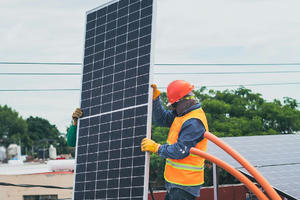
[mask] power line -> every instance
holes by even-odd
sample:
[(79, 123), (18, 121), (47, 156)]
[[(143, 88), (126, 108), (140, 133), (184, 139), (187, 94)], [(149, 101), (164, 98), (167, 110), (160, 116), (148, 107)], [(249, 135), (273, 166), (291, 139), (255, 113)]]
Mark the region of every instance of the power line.
[[(300, 82), (288, 82), (286, 83), (264, 83), (248, 84), (240, 84), (224, 85), (203, 85), (203, 86), (208, 87), (235, 87), (256, 86), (264, 86), (281, 85), (295, 85), (300, 84)], [(157, 87), (160, 89), (165, 89), (168, 87)], [(202, 86), (195, 86), (195, 88), (201, 88)]]
[(177, 74), (186, 75), (197, 75), (204, 74), (204, 75), (211, 74), (215, 74), (213, 75), (220, 74), (266, 74), (283, 73), (296, 73), (300, 72), (300, 71), (261, 71), (253, 72), (248, 71), (244, 72), (201, 72), (179, 73), (175, 72), (167, 73), (153, 73), (156, 75), (179, 75)]
[[(206, 75), (213, 74), (211, 75), (236, 74), (269, 74), (288, 73), (299, 73), (300, 71), (254, 71), (247, 71), (245, 72), (194, 72), (188, 73), (190, 72), (183, 73), (177, 72), (165, 73), (167, 72), (159, 73), (153, 73), (156, 75), (200, 75)], [(83, 75), (80, 73), (60, 73), (44, 72), (40, 72), (36, 73), (36, 72), (31, 73), (13, 72), (5, 72), (1, 73), (0, 71), (0, 76), (45, 76), (66, 76)]]
[(41, 76), (45, 75), (50, 76), (48, 75), (53, 76), (67, 76), (71, 75), (72, 76), (77, 75), (81, 75), (81, 73), (47, 73), (49, 72), (41, 73), (19, 73), (9, 72), (7, 73), (0, 73), (1, 76), (11, 76), (9, 75), (18, 76)]
[(0, 92), (54, 92), (69, 91), (80, 91), (80, 89), (72, 88), (67, 88), (63, 89), (0, 89)]
[[(53, 92), (70, 91), (80, 91), (80, 89), (76, 88), (66, 88), (62, 89), (0, 89), (0, 92)], [(244, 84), (220, 85), (204, 85), (202, 86), (209, 87), (233, 87), (258, 86), (263, 86), (282, 85), (296, 85), (300, 84), (300, 82), (287, 82), (285, 83), (264, 83), (248, 84)], [(157, 87), (160, 89), (165, 89), (168, 87)], [(201, 88), (201, 86), (194, 86), (197, 88)]]
[(3, 64), (12, 65), (10, 64), (19, 65), (75, 65), (79, 66), (77, 65), (82, 65), (81, 63), (65, 62), (10, 62), (0, 61), (1, 66)]
[[(158, 63), (153, 65), (162, 66), (256, 66), (254, 65), (263, 66), (269, 66), (288, 65), (299, 65), (300, 67), (300, 63)], [(0, 64), (4, 64), (25, 65), (78, 65), (82, 66), (82, 63), (74, 62), (14, 62), (4, 61), (0, 61)]]
[[(247, 84), (231, 85), (216, 85), (206, 86), (209, 87), (235, 87), (242, 86), (240, 87), (245, 86), (264, 86), (279, 85), (295, 85), (300, 84), (300, 82), (288, 82), (286, 83), (263, 83), (251, 84)], [(198, 87), (196, 86), (197, 88), (201, 88), (198, 86)]]
[(161, 66), (186, 66), (184, 65), (191, 66), (257, 66), (255, 65), (262, 66), (269, 66), (286, 65), (300, 65), (300, 63), (209, 63), (207, 64), (203, 63), (199, 63), (195, 64), (191, 63), (183, 64), (185, 63), (166, 63), (162, 64), (156, 64), (154, 65)]

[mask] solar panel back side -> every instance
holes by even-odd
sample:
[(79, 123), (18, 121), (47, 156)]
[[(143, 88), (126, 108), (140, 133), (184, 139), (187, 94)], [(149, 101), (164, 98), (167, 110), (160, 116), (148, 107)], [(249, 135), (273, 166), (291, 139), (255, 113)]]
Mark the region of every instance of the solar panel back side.
[(152, 77), (152, 46), (153, 40), (152, 29), (154, 5), (152, 0), (121, 0), (119, 1), (111, 1), (87, 13), (86, 22), (86, 30), (84, 52), (84, 60), (81, 95), (81, 106), (84, 116), (80, 119), (77, 136), (75, 181), (74, 186), (73, 199), (147, 199), (149, 160), (148, 155), (140, 151), (141, 138), (150, 137), (152, 92), (150, 84)]

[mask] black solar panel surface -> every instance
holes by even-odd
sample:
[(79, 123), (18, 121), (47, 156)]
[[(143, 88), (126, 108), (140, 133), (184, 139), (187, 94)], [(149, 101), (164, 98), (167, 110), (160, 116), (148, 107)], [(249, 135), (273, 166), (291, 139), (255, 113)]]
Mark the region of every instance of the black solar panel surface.
[(143, 199), (146, 195), (148, 166), (144, 163), (148, 160), (146, 154), (140, 151), (140, 143), (142, 138), (146, 137), (148, 128), (151, 124), (149, 109), (149, 82), (151, 78), (151, 70), (150, 66), (151, 56), (153, 0), (122, 0), (120, 1), (112, 1), (87, 13), (83, 76), (82, 77), (81, 107), (84, 113), (79, 125), (76, 154), (77, 155), (74, 195), (74, 199)]
[[(272, 186), (287, 195), (296, 199), (300, 199), (300, 168), (299, 170), (300, 162), (300, 135), (292, 134), (288, 135), (279, 135), (257, 136), (233, 137), (225, 137), (221, 139), (236, 150), (252, 164), (269, 182)], [(250, 175), (240, 164), (233, 159), (226, 153), (213, 143), (209, 142), (208, 145), (208, 153), (209, 153), (223, 160), (247, 174)]]

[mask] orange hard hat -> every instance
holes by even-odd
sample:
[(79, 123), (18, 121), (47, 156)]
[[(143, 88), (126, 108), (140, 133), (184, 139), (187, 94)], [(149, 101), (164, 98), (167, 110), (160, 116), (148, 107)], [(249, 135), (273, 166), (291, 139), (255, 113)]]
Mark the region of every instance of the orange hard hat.
[(189, 93), (194, 89), (194, 85), (193, 85), (186, 81), (182, 80), (176, 80), (172, 82), (168, 85), (167, 92), (167, 97), (169, 102), (168, 106), (176, 102), (185, 96)]

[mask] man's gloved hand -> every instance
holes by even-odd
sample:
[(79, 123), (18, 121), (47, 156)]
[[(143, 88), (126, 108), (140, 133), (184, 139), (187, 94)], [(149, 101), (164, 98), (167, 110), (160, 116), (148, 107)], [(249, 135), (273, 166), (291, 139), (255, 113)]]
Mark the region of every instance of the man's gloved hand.
[(76, 108), (76, 109), (72, 115), (73, 121), (73, 125), (76, 126), (77, 124), (78, 119), (82, 116), (83, 113), (81, 109), (80, 108)]
[(146, 152), (144, 151), (149, 151), (155, 153), (157, 153), (159, 149), (160, 145), (160, 144), (157, 143), (150, 139), (146, 138), (145, 137), (142, 141), (141, 146), (141, 151)]
[(156, 84), (152, 84), (151, 86), (153, 89), (153, 100), (157, 99), (157, 98), (160, 94), (161, 92), (157, 89), (157, 85)]

